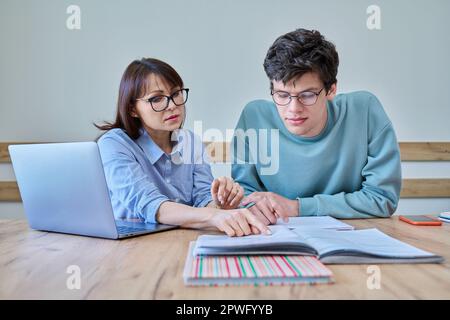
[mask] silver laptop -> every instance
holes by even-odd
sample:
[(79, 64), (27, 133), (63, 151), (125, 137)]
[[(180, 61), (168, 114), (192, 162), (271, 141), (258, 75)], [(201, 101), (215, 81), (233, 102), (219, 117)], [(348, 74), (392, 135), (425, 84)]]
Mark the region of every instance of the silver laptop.
[(115, 220), (98, 147), (95, 142), (78, 142), (74, 143), (64, 143), (13, 145), (9, 145), (9, 151), (24, 207), (29, 224), (32, 229), (104, 238), (117, 239), (167, 230), (176, 228), (177, 226)]

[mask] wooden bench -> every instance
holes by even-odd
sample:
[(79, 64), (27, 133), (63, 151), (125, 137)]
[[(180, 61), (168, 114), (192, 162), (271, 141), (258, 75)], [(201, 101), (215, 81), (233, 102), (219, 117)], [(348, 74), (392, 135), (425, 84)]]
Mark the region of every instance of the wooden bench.
[[(400, 142), (401, 161), (450, 161), (450, 142)], [(419, 179), (403, 179), (401, 194), (401, 198), (450, 198), (450, 178), (436, 179), (431, 179), (421, 178)], [(229, 143), (223, 142), (212, 142), (207, 144), (207, 148), (213, 163), (220, 163), (229, 162)], [(0, 181), (0, 201), (10, 201), (14, 202), (21, 201), (19, 190), (15, 181)], [(11, 144), (19, 144), (11, 142), (0, 143), (0, 163), (11, 163), (7, 147)]]

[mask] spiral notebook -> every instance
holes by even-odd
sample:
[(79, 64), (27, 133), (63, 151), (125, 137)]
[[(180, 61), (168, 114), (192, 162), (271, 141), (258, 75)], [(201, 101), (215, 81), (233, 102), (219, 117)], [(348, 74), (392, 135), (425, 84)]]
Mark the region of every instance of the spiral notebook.
[(317, 258), (310, 256), (270, 255), (264, 255), (208, 256), (193, 256), (193, 250), (195, 246), (194, 240), (190, 244), (184, 270), (183, 276), (185, 284), (189, 286), (194, 286), (235, 285), (282, 285), (332, 283), (332, 272), (320, 262)]

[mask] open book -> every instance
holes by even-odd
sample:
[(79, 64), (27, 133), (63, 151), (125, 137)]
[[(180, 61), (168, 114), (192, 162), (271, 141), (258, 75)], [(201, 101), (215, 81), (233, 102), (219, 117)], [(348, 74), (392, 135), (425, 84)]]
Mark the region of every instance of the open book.
[(202, 235), (198, 237), (193, 255), (219, 255), (286, 254), (309, 255), (317, 257), (322, 262), (327, 264), (409, 263), (442, 263), (443, 258), (417, 248), (388, 236), (377, 229), (371, 229), (347, 231), (343, 231), (297, 226), (274, 225), (270, 227), (273, 235), (253, 235), (242, 237), (229, 237), (225, 235)]

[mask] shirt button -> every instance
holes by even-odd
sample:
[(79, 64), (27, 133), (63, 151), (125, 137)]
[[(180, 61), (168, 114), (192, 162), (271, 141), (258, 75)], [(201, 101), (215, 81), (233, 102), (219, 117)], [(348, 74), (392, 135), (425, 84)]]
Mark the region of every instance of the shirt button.
[(167, 178), (166, 181), (168, 183), (170, 183), (171, 179), (170, 181), (170, 178)]
[(179, 200), (181, 199), (177, 198), (176, 197), (175, 202), (179, 203), (181, 201)]

